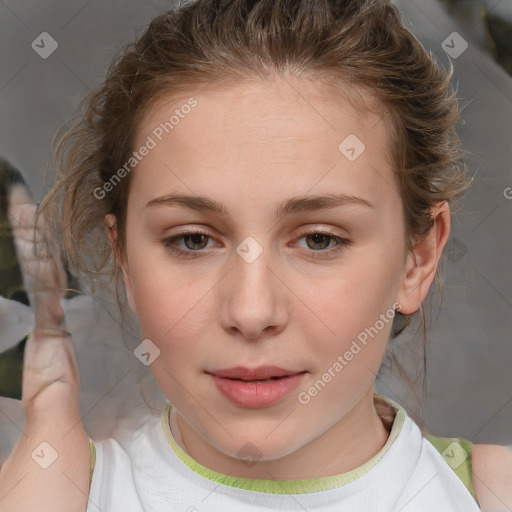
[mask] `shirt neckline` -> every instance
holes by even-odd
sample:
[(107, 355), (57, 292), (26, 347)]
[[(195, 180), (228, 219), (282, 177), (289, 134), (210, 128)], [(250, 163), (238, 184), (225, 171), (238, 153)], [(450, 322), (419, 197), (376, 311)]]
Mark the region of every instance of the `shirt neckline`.
[(172, 406), (170, 402), (166, 402), (161, 418), (161, 424), (165, 439), (177, 457), (189, 468), (198, 475), (214, 482), (236, 488), (259, 492), (275, 494), (302, 494), (333, 489), (353, 482), (371, 470), (387, 452), (402, 430), (403, 425), (407, 415), (405, 409), (395, 402), (387, 397), (379, 395), (397, 411), (387, 441), (378, 453), (362, 465), (350, 471), (337, 475), (310, 479), (294, 480), (270, 480), (236, 477), (217, 472), (202, 465), (185, 452), (176, 441), (170, 429), (169, 416)]

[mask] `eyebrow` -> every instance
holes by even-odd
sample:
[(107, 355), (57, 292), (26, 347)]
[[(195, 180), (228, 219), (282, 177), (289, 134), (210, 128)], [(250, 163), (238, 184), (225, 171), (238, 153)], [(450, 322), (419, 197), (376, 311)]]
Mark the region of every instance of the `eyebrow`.
[[(296, 213), (331, 209), (351, 205), (358, 205), (370, 208), (376, 207), (371, 202), (358, 196), (342, 194), (328, 194), (326, 195), (314, 195), (299, 197), (295, 197), (285, 200), (278, 208), (276, 212), (276, 218), (283, 218), (284, 216)], [(192, 209), (201, 212), (213, 213), (223, 217), (229, 216), (229, 211), (224, 204), (212, 199), (203, 196), (180, 194), (169, 194), (150, 200), (146, 205), (146, 207), (161, 205), (170, 206), (180, 206)]]

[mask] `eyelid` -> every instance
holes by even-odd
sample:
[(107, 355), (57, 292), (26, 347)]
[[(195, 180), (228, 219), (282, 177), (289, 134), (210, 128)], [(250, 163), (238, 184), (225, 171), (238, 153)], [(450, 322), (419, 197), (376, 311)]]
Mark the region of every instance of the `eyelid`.
[[(336, 242), (334, 246), (328, 249), (317, 250), (304, 248), (300, 249), (303, 254), (312, 259), (327, 260), (332, 258), (349, 246), (353, 245), (353, 241), (343, 236), (336, 234), (332, 227), (322, 227), (310, 225), (301, 231), (300, 235), (296, 236), (294, 240), (296, 241), (313, 234), (317, 234), (329, 236)], [(178, 258), (187, 259), (201, 259), (208, 256), (211, 250), (206, 249), (192, 250), (180, 249), (175, 247), (173, 241), (197, 234), (205, 236), (211, 240), (216, 241), (207, 228), (194, 226), (189, 228), (183, 228), (181, 232), (163, 237), (160, 241), (167, 250)]]
[[(309, 225), (300, 232), (300, 234), (294, 238), (299, 239), (310, 234), (327, 234), (337, 238), (343, 239), (347, 238), (344, 235), (336, 233), (332, 227), (322, 227), (313, 225)], [(216, 238), (207, 227), (202, 227), (194, 226), (189, 228), (185, 228), (181, 231), (179, 231), (175, 234), (170, 234), (162, 237), (162, 240), (197, 234), (208, 236), (209, 238), (216, 239)]]
[(301, 232), (300, 236), (303, 236), (309, 234), (313, 234), (317, 233), (324, 234), (329, 234), (333, 236), (341, 237), (342, 236), (335, 233), (333, 228), (331, 227), (323, 227), (312, 225), (314, 226), (308, 226), (302, 231)]

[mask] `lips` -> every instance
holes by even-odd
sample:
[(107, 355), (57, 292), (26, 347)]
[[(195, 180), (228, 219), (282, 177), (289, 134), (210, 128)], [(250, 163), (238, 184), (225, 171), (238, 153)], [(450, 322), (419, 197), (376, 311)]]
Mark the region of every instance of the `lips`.
[(250, 369), (243, 367), (235, 367), (227, 369), (216, 370), (206, 373), (210, 373), (219, 377), (246, 381), (253, 380), (269, 380), (294, 375), (303, 372), (284, 369), (280, 367), (272, 366), (261, 366), (254, 369)]
[(217, 390), (232, 403), (245, 408), (256, 408), (265, 407), (275, 404), (283, 399), (293, 391), (301, 382), (307, 372), (303, 371), (299, 372), (272, 366), (262, 366), (254, 369), (239, 367), (205, 372), (211, 375)]

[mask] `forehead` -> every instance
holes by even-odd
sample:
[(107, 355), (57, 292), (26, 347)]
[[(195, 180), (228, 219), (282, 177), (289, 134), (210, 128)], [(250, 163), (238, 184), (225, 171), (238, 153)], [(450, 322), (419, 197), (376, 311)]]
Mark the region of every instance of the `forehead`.
[[(196, 132), (198, 128), (208, 131), (223, 130), (219, 135), (223, 137), (235, 136), (241, 140), (245, 137), (250, 139), (288, 135), (308, 136), (308, 133), (333, 132), (343, 131), (349, 122), (353, 129), (362, 132), (370, 130), (381, 120), (379, 101), (370, 92), (349, 85), (315, 82), (310, 79), (272, 75), (264, 80), (249, 79), (239, 80), (231, 84), (217, 84), (208, 86), (199, 91), (177, 94), (161, 92), (156, 100), (151, 102), (137, 129), (137, 137), (143, 137), (166, 121), (175, 113), (172, 131), (175, 138), (185, 134), (187, 127)], [(188, 107), (193, 97), (198, 106)], [(307, 128), (303, 123), (295, 124), (297, 120), (309, 122)], [(177, 124), (186, 125), (178, 130)], [(188, 117), (187, 123), (180, 122)]]
[[(268, 80), (248, 81), (231, 86), (211, 87), (189, 94), (163, 96), (153, 103), (140, 122), (136, 134), (134, 149), (140, 148), (151, 137), (155, 146), (138, 166), (133, 176), (134, 186), (150, 195), (159, 187), (184, 187), (177, 177), (184, 178), (187, 188), (202, 194), (215, 187), (219, 190), (219, 182), (250, 191), (253, 196), (268, 194), (269, 190), (303, 194), (314, 187), (316, 192), (335, 189), (339, 192), (383, 196), (397, 193), (389, 160), (390, 144), (389, 128), (378, 112), (375, 99), (366, 93), (360, 93), (355, 102), (350, 100), (350, 94), (336, 96), (308, 80), (276, 77)], [(383, 185), (390, 189), (383, 192)]]

